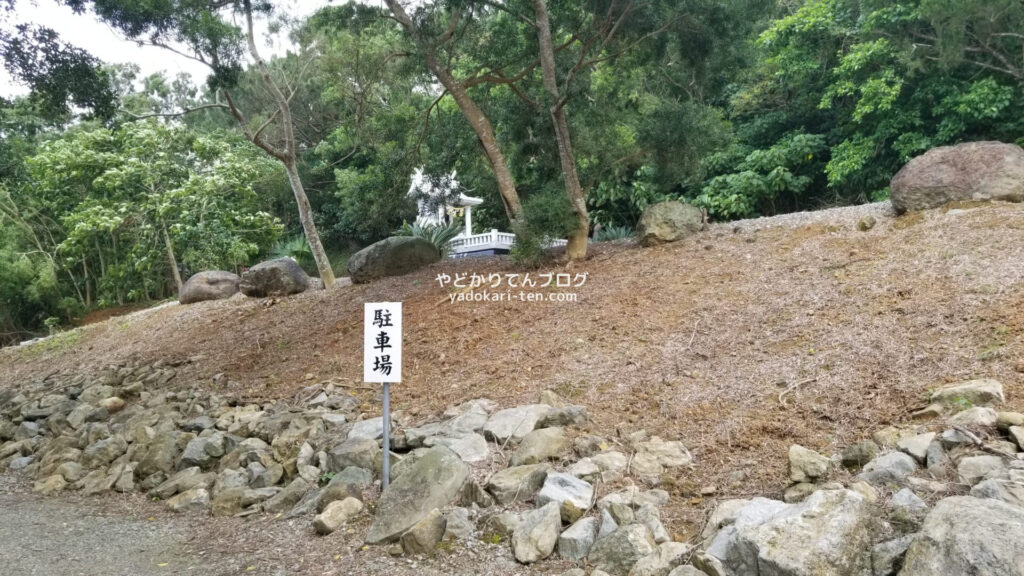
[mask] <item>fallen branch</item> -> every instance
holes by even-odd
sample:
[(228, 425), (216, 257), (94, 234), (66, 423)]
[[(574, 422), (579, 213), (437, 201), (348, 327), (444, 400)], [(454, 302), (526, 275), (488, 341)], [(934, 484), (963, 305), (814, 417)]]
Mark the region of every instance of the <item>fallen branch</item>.
[(783, 407), (787, 406), (783, 399), (785, 395), (795, 390), (799, 387), (803, 385), (817, 381), (818, 377), (814, 377), (795, 383), (782, 392), (778, 396), (778, 401)]
[(984, 451), (996, 455), (1012, 460), (1016, 458), (1016, 455), (985, 445), (982, 440), (973, 433), (966, 429), (960, 426), (954, 426), (953, 429), (965, 435), (975, 446)]
[(687, 345), (683, 350), (683, 353), (687, 351), (691, 348), (695, 338), (699, 324), (700, 320), (699, 318), (695, 323), (691, 336)]
[(842, 269), (856, 263), (869, 261), (872, 259), (867, 257), (853, 259), (841, 264), (831, 265), (821, 268), (826, 271), (833, 271)]

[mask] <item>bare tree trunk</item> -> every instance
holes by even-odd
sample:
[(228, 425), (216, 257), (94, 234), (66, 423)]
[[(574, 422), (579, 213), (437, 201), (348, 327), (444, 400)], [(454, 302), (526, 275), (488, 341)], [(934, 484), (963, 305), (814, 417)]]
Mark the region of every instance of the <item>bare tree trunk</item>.
[(99, 243), (98, 238), (94, 237), (94, 245), (99, 259), (100, 265), (101, 277), (106, 277), (106, 268), (104, 256)]
[[(325, 289), (330, 289), (336, 283), (333, 270), (319, 237), (314, 221), (311, 208), (297, 169), (297, 152), (293, 121), (289, 101), (271, 75), (269, 69), (257, 50), (252, 19), (251, 4), (246, 0), (245, 7), (248, 46), (249, 51), (258, 66), (263, 83), (274, 99), (278, 111), (254, 133), (227, 94), (229, 106), (232, 113), (242, 126), (248, 138), (254, 143), (284, 164), (292, 190), (296, 200), (303, 229)], [(281, 121), (281, 129), (284, 140), (284, 148), (280, 149), (266, 142), (261, 136), (263, 130), (278, 115)]]
[[(506, 213), (511, 223), (516, 224), (522, 220), (522, 207), (514, 181), (505, 158), (498, 145), (492, 125), (486, 115), (469, 95), (466, 87), (453, 76), (450, 71), (437, 61), (433, 45), (421, 35), (420, 30), (408, 15), (398, 0), (385, 0), (392, 13), (425, 52), (427, 66), (442, 85), (452, 96), (464, 116), (478, 138), (494, 174)], [(453, 27), (458, 18), (453, 18)]]
[[(286, 171), (299, 211), (300, 220), (309, 243), (321, 277), (324, 281), (325, 288), (329, 287), (326, 279), (330, 277), (330, 285), (334, 284), (334, 277), (332, 269), (318, 235), (308, 198), (305, 193), (296, 165), (292, 163), (285, 165)], [(322, 254), (322, 259), (317, 256)]]
[(551, 36), (549, 17), (545, 0), (532, 0), (535, 12), (543, 81), (544, 86), (549, 95), (549, 110), (556, 137), (565, 188), (577, 220), (577, 229), (569, 239), (567, 250), (567, 255), (570, 260), (579, 260), (586, 258), (589, 229), (589, 221), (584, 194), (581, 187), (576, 167), (572, 145), (564, 108), (565, 102), (558, 88), (553, 46)]
[[(115, 266), (119, 264), (119, 245), (116, 234), (111, 233), (111, 239), (113, 254), (113, 263)], [(115, 289), (118, 305), (124, 305), (124, 297), (121, 286), (121, 283), (115, 283)]]
[(510, 222), (517, 223), (522, 219), (522, 210), (520, 201), (511, 172), (497, 142), (492, 125), (486, 115), (472, 99), (463, 85), (456, 80), (447, 70), (439, 66), (431, 52), (427, 58), (428, 66), (441, 83), (451, 95), (478, 138), (494, 174), (505, 210)]
[(161, 221), (161, 228), (167, 254), (175, 283), (178, 293), (180, 294), (183, 284), (178, 267), (178, 265), (169, 235), (165, 223)]
[(85, 297), (85, 307), (90, 308), (92, 304), (92, 294), (91, 289), (89, 283), (90, 278), (85, 256), (83, 254), (82, 259), (82, 264), (85, 288), (86, 292)]

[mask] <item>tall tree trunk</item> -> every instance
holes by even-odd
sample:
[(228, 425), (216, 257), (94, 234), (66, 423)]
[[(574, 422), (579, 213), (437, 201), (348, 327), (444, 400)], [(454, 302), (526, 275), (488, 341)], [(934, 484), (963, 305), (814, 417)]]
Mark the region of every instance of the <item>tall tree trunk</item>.
[(297, 169), (297, 149), (292, 115), (289, 100), (271, 75), (268, 67), (260, 55), (256, 46), (250, 1), (246, 0), (244, 5), (247, 28), (248, 49), (258, 67), (263, 84), (274, 99), (281, 122), (281, 129), (284, 142), (283, 150), (271, 145), (261, 138), (261, 133), (270, 121), (266, 123), (255, 132), (251, 131), (241, 114), (229, 98), (229, 103), (232, 113), (241, 124), (250, 140), (284, 164), (292, 190), (298, 206), (300, 220), (325, 289), (330, 289), (336, 283), (332, 267), (321, 242), (313, 218), (311, 208)]
[(589, 221), (584, 194), (579, 181), (564, 105), (564, 99), (559, 91), (546, 0), (532, 0), (536, 16), (535, 22), (537, 30), (543, 81), (544, 86), (549, 96), (549, 110), (556, 137), (565, 188), (577, 220), (577, 229), (569, 239), (567, 250), (567, 255), (570, 260), (580, 260), (586, 257), (589, 232)]
[[(115, 266), (119, 266), (119, 246), (117, 234), (111, 233), (111, 238), (113, 258), (113, 263)], [(119, 306), (124, 304), (124, 295), (121, 287), (121, 283), (117, 282), (115, 285), (116, 298)]]
[(82, 259), (82, 264), (85, 288), (86, 292), (85, 297), (85, 304), (86, 308), (90, 308), (92, 304), (92, 294), (91, 289), (89, 283), (90, 278), (85, 256), (83, 254)]
[(507, 216), (514, 225), (522, 219), (522, 208), (513, 177), (497, 142), (493, 127), (486, 115), (472, 99), (463, 85), (454, 78), (449, 71), (440, 66), (431, 52), (427, 57), (428, 66), (441, 83), (452, 96), (464, 116), (477, 136), (484, 150), (485, 155), (493, 171)]
[[(453, 76), (450, 71), (438, 62), (432, 43), (423, 37), (419, 29), (406, 12), (398, 0), (386, 0), (386, 3), (394, 16), (403, 26), (424, 52), (427, 66), (442, 85), (452, 96), (467, 121), (478, 138), (494, 174), (506, 213), (511, 223), (516, 224), (522, 221), (522, 208), (513, 177), (497, 142), (493, 127), (486, 115), (469, 95), (466, 87)], [(457, 18), (452, 19), (453, 26)]]
[(562, 166), (566, 192), (569, 197), (577, 222), (576, 231), (569, 237), (566, 253), (569, 260), (581, 260), (586, 258), (588, 249), (589, 227), (589, 219), (585, 197), (578, 178), (567, 123), (561, 108), (552, 113), (555, 126), (556, 137), (560, 151), (559, 155)]
[(313, 217), (312, 209), (298, 173), (297, 167), (294, 162), (285, 164), (286, 171), (298, 208), (300, 220), (319, 272), (321, 279), (323, 279), (325, 288), (332, 286), (335, 280), (331, 266), (320, 240)]
[(161, 221), (161, 228), (169, 263), (171, 268), (177, 291), (180, 294), (183, 284), (178, 267), (178, 265), (170, 238), (165, 223)]
[(101, 247), (97, 237), (94, 237), (94, 245), (97, 252), (100, 264), (100, 276), (105, 278), (106, 274), (106, 268), (105, 261)]

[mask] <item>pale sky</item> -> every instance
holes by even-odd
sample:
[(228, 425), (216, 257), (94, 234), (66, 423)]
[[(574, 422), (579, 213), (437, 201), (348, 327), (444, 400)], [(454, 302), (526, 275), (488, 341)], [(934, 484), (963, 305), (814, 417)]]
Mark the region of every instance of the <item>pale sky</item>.
[[(77, 15), (70, 9), (51, 0), (19, 0), (14, 11), (8, 18), (7, 27), (22, 23), (33, 23), (49, 27), (56, 31), (64, 41), (86, 50), (96, 57), (108, 63), (135, 63), (141, 67), (141, 77), (160, 71), (166, 71), (170, 78), (183, 71), (192, 75), (197, 85), (201, 85), (209, 73), (208, 69), (202, 64), (158, 47), (139, 46), (97, 19), (91, 14)], [(293, 17), (307, 16), (323, 6), (341, 3), (337, 0), (275, 0), (276, 13), (285, 13)], [(287, 51), (287, 36), (283, 33), (278, 35), (273, 46), (266, 47), (267, 21), (257, 21), (257, 36), (264, 58)], [(8, 97), (27, 93), (27, 87), (14, 82), (8, 73), (0, 65), (0, 96)]]

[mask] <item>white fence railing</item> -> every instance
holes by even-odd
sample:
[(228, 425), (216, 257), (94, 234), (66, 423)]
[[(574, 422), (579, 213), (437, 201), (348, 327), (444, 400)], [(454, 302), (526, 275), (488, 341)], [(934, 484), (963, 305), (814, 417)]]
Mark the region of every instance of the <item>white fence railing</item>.
[[(516, 236), (512, 233), (500, 232), (493, 228), (490, 232), (468, 236), (459, 236), (452, 240), (450, 253), (454, 256), (465, 253), (489, 250), (510, 250), (515, 242)], [(558, 247), (567, 245), (567, 240), (558, 239), (551, 242), (548, 247)]]

